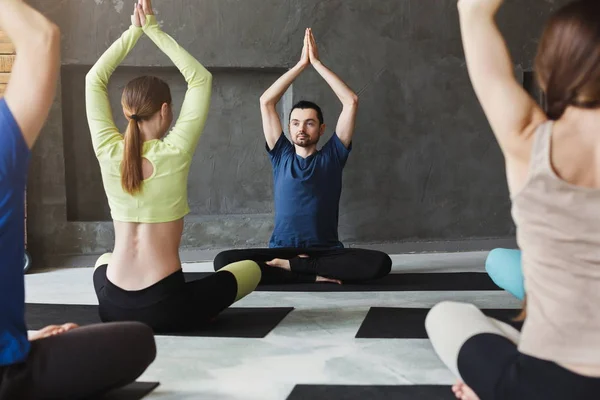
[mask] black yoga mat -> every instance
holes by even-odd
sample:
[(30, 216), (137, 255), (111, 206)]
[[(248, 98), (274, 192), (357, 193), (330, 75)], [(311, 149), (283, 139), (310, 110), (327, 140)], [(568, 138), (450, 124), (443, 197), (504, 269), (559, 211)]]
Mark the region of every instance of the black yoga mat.
[[(259, 285), (256, 291), (283, 292), (349, 292), (372, 291), (484, 291), (502, 290), (485, 273), (463, 272), (461, 273), (396, 273), (390, 274), (383, 278), (363, 283), (350, 283), (341, 285), (329, 283)], [(210, 273), (185, 273), (186, 281), (198, 280), (211, 274)]]
[(375, 385), (371, 386), (355, 385), (296, 385), (286, 400), (328, 400), (332, 399), (341, 400), (427, 400), (450, 400), (455, 399), (450, 386), (442, 385), (411, 385), (389, 386)]
[[(371, 307), (356, 335), (356, 338), (375, 339), (426, 339), (425, 320), (426, 316), (430, 309), (428, 308), (405, 308)], [(510, 321), (519, 314), (519, 310), (511, 309), (482, 309), (484, 314), (510, 324), (518, 329), (523, 324)]]
[[(165, 335), (171, 336), (225, 337), (236, 338), (263, 338), (282, 321), (289, 312), (294, 309), (291, 307), (275, 307), (271, 308), (230, 308), (224, 311), (212, 322), (203, 328), (184, 332), (170, 332)], [(52, 324), (67, 322), (73, 322), (83, 326), (100, 322), (96, 305), (34, 304), (26, 304), (26, 322), (29, 330), (37, 330)]]
[(122, 388), (114, 390), (102, 396), (95, 398), (98, 400), (138, 400), (142, 399), (153, 391), (156, 387), (160, 386), (158, 382), (134, 382)]

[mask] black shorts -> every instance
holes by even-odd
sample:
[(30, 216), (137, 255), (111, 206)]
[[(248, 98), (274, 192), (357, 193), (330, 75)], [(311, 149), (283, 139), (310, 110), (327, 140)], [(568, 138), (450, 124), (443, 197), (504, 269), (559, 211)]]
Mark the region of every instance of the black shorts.
[(95, 270), (93, 280), (99, 303), (99, 312), (101, 320), (105, 322), (114, 321), (137, 321), (147, 324), (156, 332), (171, 332), (197, 328), (211, 321), (215, 316), (228, 307), (235, 301), (237, 290), (237, 282), (235, 277), (230, 271), (220, 271), (200, 280), (186, 282), (182, 270), (177, 271), (151, 286), (141, 290), (133, 291), (124, 290), (111, 283), (106, 277), (107, 265), (102, 265)]

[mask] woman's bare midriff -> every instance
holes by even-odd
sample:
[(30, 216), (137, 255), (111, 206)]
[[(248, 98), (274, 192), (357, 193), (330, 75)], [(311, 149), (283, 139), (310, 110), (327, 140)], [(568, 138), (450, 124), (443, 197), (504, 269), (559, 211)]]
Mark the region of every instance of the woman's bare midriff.
[(115, 247), (107, 271), (107, 277), (112, 283), (124, 290), (140, 290), (148, 287), (177, 271), (181, 269), (181, 263), (179, 255), (179, 249), (183, 228), (183, 218), (179, 220), (165, 223), (135, 223), (114, 221), (115, 235)]

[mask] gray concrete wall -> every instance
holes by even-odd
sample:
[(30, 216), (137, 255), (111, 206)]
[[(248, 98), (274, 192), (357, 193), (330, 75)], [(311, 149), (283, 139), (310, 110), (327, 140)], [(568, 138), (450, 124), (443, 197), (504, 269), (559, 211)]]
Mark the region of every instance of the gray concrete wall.
[[(298, 61), (304, 28), (311, 25), (316, 36), (322, 60), (360, 94), (360, 108), (353, 150), (345, 171), (340, 220), (340, 236), (347, 243), (378, 243), (418, 240), (455, 240), (513, 236), (502, 156), (475, 97), (467, 76), (454, 0), (155, 0), (155, 8), (162, 27), (215, 74), (210, 116), (193, 163), (189, 184), (191, 213), (187, 218), (182, 246), (205, 248), (266, 245), (272, 228), (272, 177), (261, 130), (258, 97), (279, 75)], [(34, 150), (29, 185), (29, 242), (35, 254), (56, 254), (110, 251), (114, 237), (97, 163), (92, 152), (83, 104), (84, 74), (110, 44), (128, 27), (131, 4), (120, 0), (36, 0), (31, 2), (60, 25), (62, 32), (62, 72), (59, 92), (42, 137)], [(500, 13), (499, 23), (507, 38), (518, 73), (530, 69), (543, 20), (561, 2), (508, 0)], [(119, 108), (120, 90), (132, 76), (151, 73), (164, 77), (171, 85), (176, 105), (180, 105), (185, 83), (167, 59), (145, 37), (114, 75), (110, 90), (118, 126), (125, 127)], [(322, 105), (330, 137), (341, 107), (331, 90), (312, 69), (303, 74), (288, 93), (281, 112), (286, 115), (292, 100), (309, 99)]]

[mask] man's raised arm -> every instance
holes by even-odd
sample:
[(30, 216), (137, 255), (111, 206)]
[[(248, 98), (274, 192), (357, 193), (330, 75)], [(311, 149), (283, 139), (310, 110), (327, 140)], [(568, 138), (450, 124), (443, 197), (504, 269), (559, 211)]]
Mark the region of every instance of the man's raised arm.
[(309, 55), (310, 61), (315, 69), (324, 79), (332, 89), (341, 102), (343, 106), (336, 128), (336, 134), (347, 149), (350, 146), (355, 128), (355, 123), (358, 106), (358, 96), (333, 72), (323, 65), (319, 58), (316, 42), (311, 30), (309, 28)]
[(309, 35), (308, 28), (305, 33), (303, 49), (301, 59), (295, 66), (277, 80), (260, 98), (260, 103), (263, 126), (266, 141), (269, 149), (273, 149), (283, 131), (282, 124), (276, 109), (276, 105), (293, 82), (304, 70), (310, 63), (308, 52), (308, 45)]

